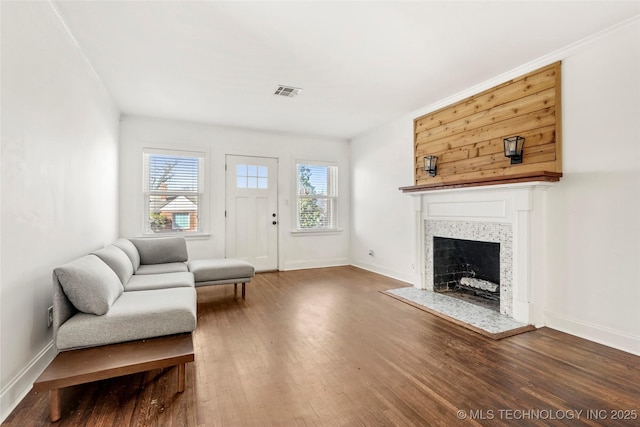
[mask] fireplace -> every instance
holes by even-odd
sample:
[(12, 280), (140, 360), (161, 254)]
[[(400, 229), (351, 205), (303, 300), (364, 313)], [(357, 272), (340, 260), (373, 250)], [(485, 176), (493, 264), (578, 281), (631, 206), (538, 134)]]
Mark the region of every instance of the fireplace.
[[(500, 314), (528, 324), (543, 325), (544, 314), (542, 310), (545, 294), (546, 264), (544, 256), (546, 245), (545, 235), (546, 223), (546, 198), (545, 191), (553, 184), (545, 182), (531, 182), (480, 187), (458, 188), (431, 190), (410, 193), (414, 198), (416, 241), (416, 271), (419, 275), (415, 284), (419, 289), (440, 292), (442, 287), (435, 278), (440, 272), (435, 273), (434, 256), (434, 238), (446, 238), (489, 243), (499, 254), (498, 273), (496, 278), (495, 265), (489, 275), (480, 278), (498, 285), (499, 298), (497, 302)], [(445, 287), (447, 292), (457, 284), (448, 283)], [(479, 273), (474, 269), (477, 278)]]
[(442, 237), (433, 236), (433, 290), (500, 312), (500, 243)]
[[(436, 284), (436, 259), (434, 242), (440, 238), (447, 238), (452, 240), (477, 242), (469, 249), (465, 249), (465, 256), (470, 257), (469, 253), (475, 250), (484, 251), (491, 247), (493, 251), (497, 249), (498, 253), (498, 262), (491, 267), (491, 273), (482, 273), (484, 277), (482, 279), (490, 281), (499, 285), (496, 296), (500, 295), (490, 307), (507, 316), (513, 317), (513, 229), (511, 224), (482, 221), (462, 221), (426, 219), (424, 223), (425, 263), (425, 289), (438, 292)], [(475, 303), (486, 302), (479, 299), (473, 299)], [(459, 241), (457, 246), (462, 246)], [(456, 295), (462, 297), (468, 295)], [(479, 263), (484, 261), (473, 261)]]

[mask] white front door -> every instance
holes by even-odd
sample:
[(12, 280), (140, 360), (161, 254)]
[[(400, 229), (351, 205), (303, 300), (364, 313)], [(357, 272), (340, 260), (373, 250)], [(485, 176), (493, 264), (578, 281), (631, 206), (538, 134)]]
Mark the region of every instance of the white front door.
[(279, 220), (277, 209), (277, 175), (278, 159), (272, 158), (226, 155), (226, 257), (244, 259), (255, 265), (256, 271), (278, 270), (278, 224)]

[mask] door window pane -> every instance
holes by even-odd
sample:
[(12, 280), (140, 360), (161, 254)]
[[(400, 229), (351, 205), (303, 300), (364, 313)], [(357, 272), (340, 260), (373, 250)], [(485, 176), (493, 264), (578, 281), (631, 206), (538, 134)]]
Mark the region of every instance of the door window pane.
[(236, 166), (236, 174), (237, 188), (260, 189), (268, 189), (268, 167), (259, 165), (248, 165), (242, 164)]

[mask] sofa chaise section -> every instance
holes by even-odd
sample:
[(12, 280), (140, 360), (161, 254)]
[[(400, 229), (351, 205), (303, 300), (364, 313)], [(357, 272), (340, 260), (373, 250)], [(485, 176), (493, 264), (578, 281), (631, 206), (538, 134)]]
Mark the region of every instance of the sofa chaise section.
[(56, 346), (60, 350), (97, 346), (176, 334), (193, 331), (196, 326), (196, 295), (193, 287), (179, 287), (172, 288), (130, 292), (124, 292), (112, 306), (107, 313), (101, 316), (84, 313), (78, 313), (61, 325), (57, 331)]
[(132, 263), (138, 262), (138, 266), (134, 270), (133, 280), (137, 276), (187, 272), (193, 273), (195, 287), (224, 284), (235, 284), (242, 283), (243, 291), (241, 296), (245, 297), (245, 284), (250, 282), (255, 273), (255, 269), (253, 265), (246, 261), (238, 259), (224, 258), (199, 259), (189, 260), (185, 239), (181, 237), (167, 237), (163, 238), (138, 238), (128, 239), (129, 243), (118, 241), (120, 245), (125, 246), (132, 244), (137, 252), (131, 255)]
[(57, 268), (53, 271), (54, 323), (54, 337), (56, 348), (60, 351), (156, 337), (160, 336), (192, 332), (196, 325), (196, 296), (192, 273), (173, 273), (156, 277), (147, 276), (134, 279), (133, 266), (125, 253), (114, 245), (110, 245), (100, 250)]

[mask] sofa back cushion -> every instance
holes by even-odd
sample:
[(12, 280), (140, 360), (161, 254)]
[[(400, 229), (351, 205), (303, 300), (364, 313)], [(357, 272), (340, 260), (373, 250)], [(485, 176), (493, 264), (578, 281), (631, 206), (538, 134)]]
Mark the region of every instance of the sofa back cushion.
[(134, 274), (138, 268), (140, 264), (140, 256), (136, 247), (131, 241), (127, 239), (122, 238), (115, 241), (113, 245), (121, 249), (130, 259), (133, 266)]
[(123, 293), (123, 286), (115, 272), (111, 268), (95, 255), (87, 255), (55, 269), (54, 273), (57, 277), (67, 297), (78, 310), (90, 314), (101, 315), (106, 314), (113, 303)]
[(168, 273), (185, 272), (189, 272), (188, 268), (186, 263), (182, 262), (176, 262), (174, 263), (152, 264), (145, 264), (141, 265), (136, 272), (136, 275), (155, 275)]
[(168, 237), (166, 238), (134, 238), (130, 239), (137, 249), (140, 256), (140, 263), (145, 265), (180, 262), (185, 262), (189, 259), (186, 244), (186, 240), (182, 237)]
[(126, 285), (134, 272), (132, 263), (129, 257), (119, 248), (114, 245), (109, 245), (104, 248), (91, 253), (97, 256), (114, 271), (120, 280), (122, 285)]

